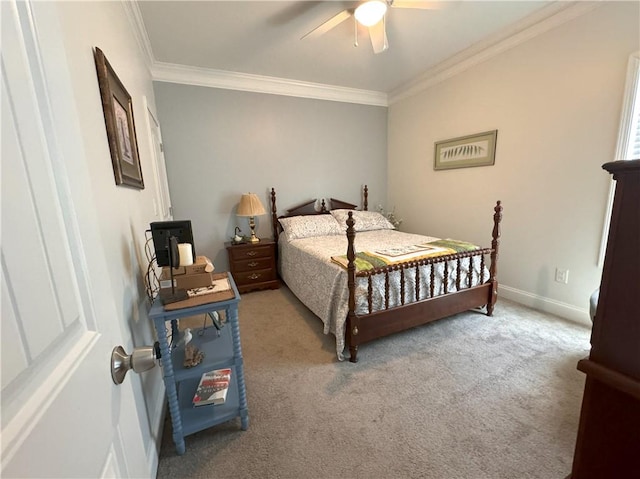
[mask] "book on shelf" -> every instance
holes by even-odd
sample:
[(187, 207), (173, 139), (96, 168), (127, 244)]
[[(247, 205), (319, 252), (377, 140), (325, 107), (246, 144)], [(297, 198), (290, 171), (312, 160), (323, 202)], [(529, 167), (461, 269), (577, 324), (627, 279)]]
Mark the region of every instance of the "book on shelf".
[(206, 372), (202, 375), (200, 381), (193, 399), (194, 406), (200, 406), (212, 404), (222, 404), (225, 402), (231, 378), (231, 369), (225, 368)]

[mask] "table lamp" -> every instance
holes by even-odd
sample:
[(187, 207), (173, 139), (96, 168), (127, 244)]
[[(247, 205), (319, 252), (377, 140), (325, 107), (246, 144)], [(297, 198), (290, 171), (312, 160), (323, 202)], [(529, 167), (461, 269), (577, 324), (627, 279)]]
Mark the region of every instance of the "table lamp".
[(248, 242), (255, 243), (260, 241), (255, 234), (255, 225), (254, 216), (263, 215), (267, 214), (257, 194), (254, 193), (242, 194), (242, 196), (237, 211), (237, 216), (249, 217), (249, 224), (251, 231), (251, 236)]

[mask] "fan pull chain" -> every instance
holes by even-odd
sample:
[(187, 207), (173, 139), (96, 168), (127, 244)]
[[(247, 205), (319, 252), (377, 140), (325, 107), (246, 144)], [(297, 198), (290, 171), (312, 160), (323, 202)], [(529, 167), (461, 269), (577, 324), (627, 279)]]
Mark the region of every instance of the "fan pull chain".
[(358, 44), (358, 36), (357, 25), (357, 21), (354, 15), (354, 46), (356, 47), (360, 46)]
[(383, 32), (384, 38), (383, 51), (386, 51), (388, 48), (389, 47), (386, 33), (386, 13), (383, 17), (382, 22), (383, 20)]

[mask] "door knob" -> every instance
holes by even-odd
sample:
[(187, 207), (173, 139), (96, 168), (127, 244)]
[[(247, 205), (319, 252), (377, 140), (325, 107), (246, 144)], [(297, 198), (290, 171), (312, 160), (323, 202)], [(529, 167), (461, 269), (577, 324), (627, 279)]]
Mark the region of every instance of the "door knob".
[(117, 386), (124, 381), (126, 374), (129, 370), (139, 373), (152, 369), (156, 364), (157, 361), (161, 356), (159, 344), (156, 340), (153, 346), (143, 346), (134, 349), (131, 355), (127, 354), (122, 346), (117, 346), (113, 349), (111, 357), (111, 375), (114, 382)]

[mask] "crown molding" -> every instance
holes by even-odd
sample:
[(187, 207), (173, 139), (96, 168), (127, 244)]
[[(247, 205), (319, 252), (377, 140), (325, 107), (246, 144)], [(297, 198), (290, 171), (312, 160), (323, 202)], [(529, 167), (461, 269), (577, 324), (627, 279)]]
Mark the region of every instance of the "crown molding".
[(133, 30), (134, 35), (142, 53), (147, 67), (150, 72), (155, 62), (155, 59), (147, 31), (143, 21), (141, 12), (138, 5), (137, 1), (125, 0), (120, 0)]
[(535, 37), (589, 12), (605, 3), (600, 1), (588, 2), (577, 1), (573, 2), (556, 1), (501, 32), (490, 36), (426, 71), (417, 78), (389, 93), (388, 103), (391, 104), (413, 95), (471, 68)]
[(158, 81), (243, 91), (343, 102), (388, 107), (387, 94), (382, 92), (364, 90), (265, 76), (195, 67), (159, 62), (154, 62), (151, 70), (153, 80)]
[(273, 77), (160, 62), (155, 59), (137, 1), (121, 0), (134, 31), (135, 36), (154, 81), (158, 81), (233, 90), (379, 106), (386, 107), (463, 72), (520, 44), (591, 11), (606, 2), (600, 1), (556, 1), (534, 13), (512, 26), (477, 43), (456, 55), (431, 68), (415, 79), (403, 85), (389, 93), (351, 88)]
[(388, 107), (387, 94), (383, 92), (364, 90), (272, 77), (196, 67), (160, 62), (155, 59), (147, 31), (137, 1), (121, 0), (123, 7), (132, 26), (133, 31), (153, 80), (217, 88), (317, 99), (361, 104)]

